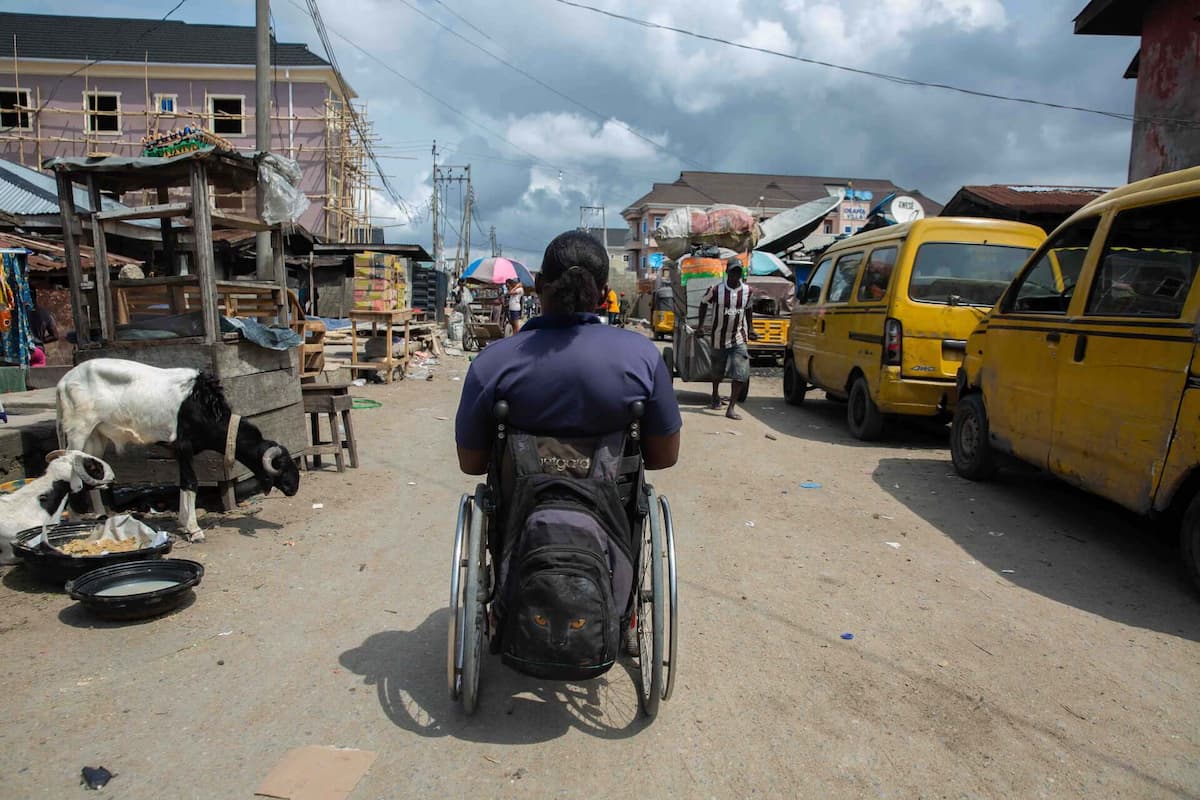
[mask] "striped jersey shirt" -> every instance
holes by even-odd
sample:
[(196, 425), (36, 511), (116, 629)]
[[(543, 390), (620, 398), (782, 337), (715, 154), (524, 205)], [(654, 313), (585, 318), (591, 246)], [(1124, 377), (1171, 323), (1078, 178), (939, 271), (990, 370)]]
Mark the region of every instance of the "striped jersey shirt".
[(709, 288), (702, 301), (714, 310), (711, 333), (711, 343), (714, 348), (724, 349), (747, 343), (747, 329), (745, 312), (750, 302), (751, 288), (743, 282), (737, 289), (731, 289), (726, 281)]

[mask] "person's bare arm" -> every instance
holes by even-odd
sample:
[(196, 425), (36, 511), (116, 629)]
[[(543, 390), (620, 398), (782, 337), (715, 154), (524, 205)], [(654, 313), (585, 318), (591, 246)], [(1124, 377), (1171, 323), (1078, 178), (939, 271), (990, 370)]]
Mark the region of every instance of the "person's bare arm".
[(644, 465), (647, 470), (657, 470), (669, 468), (675, 465), (678, 460), (680, 441), (680, 432), (677, 431), (669, 435), (663, 436), (645, 436), (642, 440), (642, 452)]
[(483, 475), (488, 471), (489, 451), (468, 449), (458, 446), (457, 453), (461, 472), (470, 475)]

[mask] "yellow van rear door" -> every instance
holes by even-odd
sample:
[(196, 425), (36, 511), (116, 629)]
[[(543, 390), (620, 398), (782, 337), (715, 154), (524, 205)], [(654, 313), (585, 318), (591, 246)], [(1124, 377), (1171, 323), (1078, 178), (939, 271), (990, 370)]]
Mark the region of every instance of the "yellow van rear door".
[(1055, 399), (1062, 339), (1073, 287), (1058, 289), (1059, 270), (1052, 255), (1058, 248), (1087, 246), (1098, 227), (1099, 217), (1089, 217), (1063, 229), (1044, 246), (1007, 291), (988, 323), (985, 346), (986, 354), (980, 378), (988, 414), (990, 434), (994, 445), (1042, 468), (1047, 468), (1054, 429)]
[(903, 377), (953, 383), (964, 358), (966, 339), (1012, 281), (1032, 253), (1034, 245), (999, 244), (977, 241), (928, 241), (919, 245), (913, 255), (908, 285), (898, 293), (892, 315), (900, 318), (904, 327)]
[(1200, 256), (1200, 197), (1118, 212), (1112, 221), (1105, 245), (1091, 277), (1082, 315), (1071, 321), (1061, 343), (1055, 415), (1055, 433), (1049, 468), (1067, 480), (1142, 513), (1149, 510), (1163, 470), (1193, 358), (1195, 301), (1189, 301)]

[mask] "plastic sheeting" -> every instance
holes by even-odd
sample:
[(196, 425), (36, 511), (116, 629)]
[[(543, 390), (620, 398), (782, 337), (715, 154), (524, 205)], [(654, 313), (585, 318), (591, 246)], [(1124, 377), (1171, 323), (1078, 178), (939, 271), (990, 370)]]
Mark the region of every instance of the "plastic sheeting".
[(297, 162), (274, 153), (263, 156), (259, 164), (259, 182), (263, 197), (262, 220), (268, 224), (295, 223), (310, 205), (310, 201), (298, 187), (302, 176), (302, 171)]

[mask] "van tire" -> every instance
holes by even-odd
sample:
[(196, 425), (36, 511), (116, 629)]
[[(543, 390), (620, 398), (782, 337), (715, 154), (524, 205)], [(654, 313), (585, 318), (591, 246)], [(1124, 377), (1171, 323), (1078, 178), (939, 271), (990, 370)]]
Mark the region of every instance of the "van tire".
[(1200, 590), (1200, 491), (1191, 500), (1183, 516), (1180, 528), (1180, 554), (1186, 572), (1194, 587)]
[(783, 392), (785, 401), (790, 405), (798, 406), (802, 405), (809, 387), (805, 378), (798, 373), (795, 366), (794, 358), (789, 355), (784, 357), (783, 376)]
[(951, 452), (953, 465), (960, 476), (973, 481), (983, 481), (991, 479), (996, 473), (996, 457), (990, 443), (989, 424), (982, 394), (976, 393), (960, 398), (956, 406), (951, 431)]
[(879, 439), (883, 430), (884, 418), (870, 395), (869, 386), (865, 377), (860, 375), (855, 380), (850, 390), (847, 408), (847, 420), (851, 433), (857, 438), (863, 441), (874, 441)]

